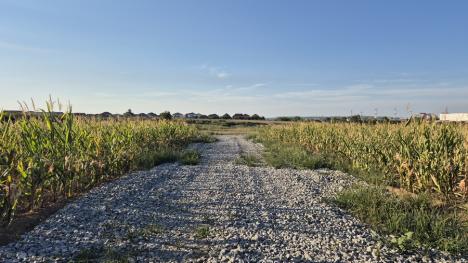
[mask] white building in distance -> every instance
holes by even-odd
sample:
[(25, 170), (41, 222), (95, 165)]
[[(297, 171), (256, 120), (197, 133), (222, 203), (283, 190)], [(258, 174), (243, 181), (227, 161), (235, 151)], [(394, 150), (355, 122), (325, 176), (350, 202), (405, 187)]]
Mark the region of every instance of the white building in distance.
[(439, 119), (442, 121), (446, 121), (463, 122), (468, 122), (468, 113), (442, 113), (439, 115)]

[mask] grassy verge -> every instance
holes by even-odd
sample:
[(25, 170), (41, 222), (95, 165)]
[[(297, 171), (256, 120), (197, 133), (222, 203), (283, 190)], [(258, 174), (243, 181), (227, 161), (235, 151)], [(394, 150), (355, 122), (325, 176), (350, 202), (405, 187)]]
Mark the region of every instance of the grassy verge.
[(236, 164), (245, 165), (252, 167), (260, 166), (262, 162), (261, 161), (258, 156), (251, 154), (241, 154), (239, 158), (236, 160)]
[(369, 224), (381, 233), (389, 236), (389, 241), (400, 249), (405, 250), (417, 248), (437, 248), (441, 250), (457, 253), (467, 253), (468, 249), (468, 225), (462, 213), (453, 207), (447, 206), (435, 206), (431, 200), (430, 196), (422, 194), (420, 195), (400, 197), (388, 192), (385, 188), (372, 186), (362, 186), (350, 190), (346, 190), (339, 194), (334, 202), (339, 206), (349, 211), (355, 216), (364, 222)]
[(264, 157), (265, 161), (270, 165), (276, 168), (284, 168), (307, 169), (332, 168), (333, 164), (324, 156), (320, 155), (314, 155), (309, 153), (300, 147), (278, 143), (273, 143), (264, 143), (265, 148)]
[(217, 138), (211, 134), (210, 134), (206, 132), (200, 132), (200, 133), (197, 137), (192, 140), (192, 142), (197, 143), (212, 143), (217, 141)]

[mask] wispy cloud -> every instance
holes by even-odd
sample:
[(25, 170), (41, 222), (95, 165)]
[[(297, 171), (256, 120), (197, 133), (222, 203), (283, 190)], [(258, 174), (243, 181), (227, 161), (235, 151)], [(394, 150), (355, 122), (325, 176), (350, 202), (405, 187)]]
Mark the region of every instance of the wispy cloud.
[(252, 90), (256, 90), (263, 87), (265, 87), (268, 85), (265, 83), (256, 83), (251, 85), (245, 86), (243, 86), (237, 87), (233, 85), (227, 85), (224, 89), (224, 90), (232, 92), (239, 92)]
[(468, 96), (468, 88), (464, 86), (456, 87), (447, 87), (441, 83), (436, 83), (432, 85), (422, 86), (416, 88), (409, 86), (400, 86), (391, 88), (383, 87), (371, 84), (364, 84), (354, 85), (331, 89), (316, 89), (282, 92), (274, 94), (273, 97), (279, 99), (289, 99), (315, 101), (344, 101), (349, 103), (358, 102), (369, 102), (385, 100), (398, 100), (402, 101), (419, 100), (432, 100), (438, 98), (451, 98), (459, 96)]
[(39, 47), (31, 46), (15, 43), (4, 41), (0, 40), (0, 49), (7, 49), (19, 51), (28, 52), (44, 53), (48, 53), (55, 52), (51, 49)]
[(219, 79), (223, 79), (227, 78), (231, 76), (232, 75), (225, 70), (221, 68), (208, 65), (209, 64), (202, 64), (199, 68), (204, 71), (213, 76), (214, 76)]
[(229, 77), (230, 75), (230, 74), (224, 71), (222, 71), (217, 73), (216, 72), (216, 76), (220, 79), (223, 79)]

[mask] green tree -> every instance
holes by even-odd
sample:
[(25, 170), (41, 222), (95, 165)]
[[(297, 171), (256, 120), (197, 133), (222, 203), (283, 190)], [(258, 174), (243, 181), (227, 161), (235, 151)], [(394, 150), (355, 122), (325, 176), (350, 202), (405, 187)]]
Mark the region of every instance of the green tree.
[(133, 117), (135, 115), (130, 108), (129, 110), (128, 108), (127, 112), (126, 112), (122, 115), (125, 117)]
[(171, 120), (172, 118), (172, 116), (170, 112), (169, 111), (165, 111), (159, 114), (160, 118), (167, 120)]

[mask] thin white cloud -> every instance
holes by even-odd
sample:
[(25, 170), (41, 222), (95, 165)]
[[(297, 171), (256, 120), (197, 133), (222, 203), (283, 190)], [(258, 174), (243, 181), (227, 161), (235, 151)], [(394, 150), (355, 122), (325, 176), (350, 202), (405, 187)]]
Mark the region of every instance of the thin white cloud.
[(28, 52), (45, 53), (49, 53), (53, 52), (53, 50), (45, 48), (40, 47), (36, 47), (19, 44), (5, 41), (0, 40), (0, 49), (7, 49), (19, 51)]
[(288, 87), (304, 87), (302, 88), (307, 87), (305, 88), (312, 87), (316, 87), (319, 85), (316, 83), (309, 83), (303, 82), (305, 83), (284, 83), (283, 86)]
[(162, 97), (177, 96), (181, 94), (179, 92), (161, 91), (153, 91), (151, 92), (145, 92), (141, 94), (137, 95), (140, 97)]
[(229, 77), (230, 75), (229, 73), (222, 71), (220, 73), (219, 71), (216, 75), (219, 79), (223, 79)]
[(237, 91), (235, 92), (242, 91), (255, 90), (259, 88), (261, 88), (267, 86), (267, 84), (265, 83), (256, 83), (248, 86), (244, 86), (236, 88), (231, 86), (230, 90), (233, 91)]
[(219, 79), (225, 79), (231, 76), (232, 75), (225, 70), (224, 70), (218, 67), (211, 66), (207, 64), (202, 64), (199, 68), (204, 71), (208, 73), (210, 75), (215, 77)]

